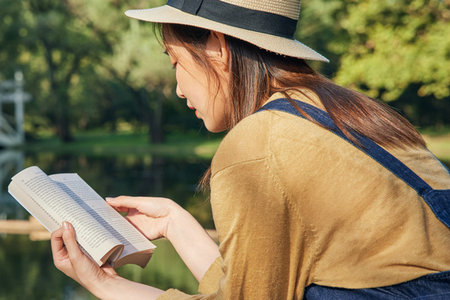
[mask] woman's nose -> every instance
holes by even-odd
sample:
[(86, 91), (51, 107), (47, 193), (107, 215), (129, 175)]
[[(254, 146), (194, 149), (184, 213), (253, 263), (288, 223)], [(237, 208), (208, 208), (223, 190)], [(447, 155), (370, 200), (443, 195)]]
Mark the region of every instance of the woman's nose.
[(177, 83), (176, 89), (176, 93), (179, 98), (185, 98), (185, 97), (180, 88), (178, 84)]

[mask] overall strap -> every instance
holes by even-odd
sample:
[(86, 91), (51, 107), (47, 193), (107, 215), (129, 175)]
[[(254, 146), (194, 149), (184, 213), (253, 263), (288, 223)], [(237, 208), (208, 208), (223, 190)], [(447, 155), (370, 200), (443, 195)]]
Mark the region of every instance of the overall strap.
[[(358, 140), (361, 146), (357, 145), (347, 138), (325, 111), (321, 110), (314, 106), (297, 100), (292, 100), (306, 113), (312, 118), (337, 135), (367, 154), (410, 186), (424, 199), (438, 219), (444, 223), (448, 227), (450, 227), (450, 190), (434, 190), (420, 177), (398, 159), (370, 139), (355, 132), (352, 132), (353, 136)], [(257, 111), (270, 110), (277, 110), (286, 112), (300, 117), (305, 118), (287, 99), (282, 98), (269, 102)]]

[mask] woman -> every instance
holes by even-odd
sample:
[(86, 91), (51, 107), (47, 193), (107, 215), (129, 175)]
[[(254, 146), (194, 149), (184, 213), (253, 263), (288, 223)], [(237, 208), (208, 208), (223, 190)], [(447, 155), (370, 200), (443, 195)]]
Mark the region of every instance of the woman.
[(204, 183), (210, 185), (212, 209), (220, 246), (214, 243), (192, 216), (170, 199), (123, 196), (108, 200), (110, 205), (128, 214), (128, 219), (150, 239), (167, 237), (199, 282), (199, 295), (190, 296), (174, 289), (163, 291), (121, 278), (108, 265), (100, 268), (89, 260), (77, 247), (73, 227), (67, 223), (52, 235), (52, 249), (56, 266), (101, 299), (303, 299), (406, 299), (423, 296), (433, 299), (450, 295), (450, 259), (449, 201), (450, 174), (426, 148), (423, 139), (408, 122), (386, 106), (363, 95), (338, 86), (313, 71), (303, 60), (327, 61), (324, 57), (293, 39), (300, 6), (298, 1), (176, 1), (155, 9), (127, 11), (128, 16), (160, 24), (164, 45), (176, 72), (177, 93), (212, 132), (229, 131), (218, 149)]

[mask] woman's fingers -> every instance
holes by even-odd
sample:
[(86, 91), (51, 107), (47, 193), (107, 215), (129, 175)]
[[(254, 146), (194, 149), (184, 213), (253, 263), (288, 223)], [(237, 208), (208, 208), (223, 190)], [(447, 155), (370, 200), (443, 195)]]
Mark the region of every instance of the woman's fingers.
[(55, 233), (55, 247), (58, 247), (57, 237), (61, 235), (66, 251), (66, 258), (61, 266), (60, 270), (77, 281), (86, 288), (91, 291), (101, 290), (101, 286), (110, 279), (117, 275), (113, 269), (109, 266), (101, 268), (93, 261), (88, 256), (84, 254), (77, 242), (75, 230), (73, 226), (68, 222), (63, 222), (62, 235), (59, 230)]
[(108, 204), (120, 212), (128, 212), (130, 208), (137, 208), (139, 204), (135, 197), (124, 196), (120, 196), (118, 197), (113, 198), (111, 197), (107, 197), (106, 200)]
[(172, 206), (174, 206), (174, 202), (172, 200), (164, 198), (148, 197), (119, 196), (114, 198), (106, 198), (107, 201), (111, 206), (120, 211), (125, 211), (129, 212), (133, 211), (142, 213), (154, 218), (163, 217), (167, 215)]
[(75, 231), (73, 227), (70, 223), (65, 221), (64, 223), (63, 221), (63, 231), (62, 238), (68, 253), (69, 259), (73, 262), (78, 261), (76, 260), (80, 258), (80, 255), (83, 255), (76, 240)]
[(57, 230), (51, 233), (51, 247), (53, 255), (53, 257), (62, 253), (66, 253), (66, 248), (65, 250), (64, 243), (62, 237), (63, 232), (63, 228), (62, 227)]
[(62, 227), (52, 233), (51, 238), (51, 245), (53, 260), (56, 267), (58, 269), (70, 277), (79, 282), (79, 280), (74, 269), (67, 250), (64, 239), (64, 233), (65, 229)]
[(111, 275), (117, 275), (117, 273), (114, 269), (110, 264), (105, 264), (105, 265), (101, 267), (105, 273), (107, 273)]

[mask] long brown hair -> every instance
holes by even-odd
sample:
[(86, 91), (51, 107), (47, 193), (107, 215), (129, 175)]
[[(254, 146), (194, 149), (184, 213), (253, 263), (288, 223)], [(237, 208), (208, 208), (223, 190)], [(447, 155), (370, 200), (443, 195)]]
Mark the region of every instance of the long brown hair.
[[(317, 95), (322, 105), (338, 127), (347, 137), (357, 143), (351, 132), (356, 132), (369, 138), (380, 145), (389, 148), (426, 147), (424, 140), (414, 127), (404, 118), (391, 108), (382, 102), (355, 91), (339, 86), (311, 69), (304, 60), (283, 56), (269, 52), (246, 42), (229, 36), (225, 37), (230, 50), (231, 76), (229, 91), (231, 91), (229, 107), (230, 115), (228, 129), (232, 128), (241, 120), (258, 110), (271, 95), (276, 92), (282, 92), (289, 99), (288, 92), (294, 90), (309, 89)], [(160, 28), (163, 41), (166, 45), (170, 41), (178, 41), (182, 43), (200, 65), (204, 67), (206, 72), (211, 75), (211, 80), (217, 80), (218, 76), (212, 67), (205, 52), (205, 45), (210, 33), (209, 30), (184, 25), (164, 24)], [(208, 171), (201, 184), (206, 184), (209, 177)], [(310, 119), (301, 109), (297, 107), (301, 113)]]

